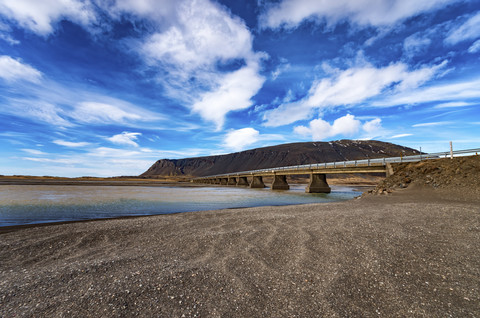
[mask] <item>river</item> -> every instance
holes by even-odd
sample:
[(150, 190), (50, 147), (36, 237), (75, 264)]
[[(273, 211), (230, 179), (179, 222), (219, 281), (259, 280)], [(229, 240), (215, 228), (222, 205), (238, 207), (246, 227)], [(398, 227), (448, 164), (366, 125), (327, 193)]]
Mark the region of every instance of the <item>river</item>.
[(48, 185), (0, 185), (0, 227), (6, 226), (53, 222), (72, 221), (130, 216), (163, 214), (221, 209), (277, 205), (285, 205), (317, 203), (348, 200), (361, 194), (350, 187), (340, 187), (332, 186), (332, 192), (328, 194), (308, 194), (304, 192), (305, 185), (291, 185), (291, 189), (287, 191), (273, 191), (269, 188), (261, 189), (254, 189), (234, 187), (158, 187), (136, 186), (70, 186)]

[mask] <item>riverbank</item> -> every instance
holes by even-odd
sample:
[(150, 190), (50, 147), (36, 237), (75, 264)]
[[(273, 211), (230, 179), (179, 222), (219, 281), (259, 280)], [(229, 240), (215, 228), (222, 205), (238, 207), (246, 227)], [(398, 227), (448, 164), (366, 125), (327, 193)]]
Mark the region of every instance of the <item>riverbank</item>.
[(348, 202), (225, 210), (63, 224), (20, 229), (0, 235), (0, 316), (37, 316), (108, 317), (124, 316), (207, 317), (245, 317), (384, 316), (393, 317), (416, 316), (476, 316), (480, 314), (480, 253), (480, 212), (478, 200), (457, 199), (455, 194), (419, 187), (413, 187), (382, 196), (371, 195)]

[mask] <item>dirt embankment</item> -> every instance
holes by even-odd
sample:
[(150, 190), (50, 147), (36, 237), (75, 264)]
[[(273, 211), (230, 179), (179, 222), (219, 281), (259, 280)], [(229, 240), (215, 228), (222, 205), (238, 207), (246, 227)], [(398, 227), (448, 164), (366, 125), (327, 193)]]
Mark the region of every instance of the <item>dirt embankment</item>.
[(421, 187), (425, 187), (435, 189), (441, 192), (452, 192), (461, 197), (478, 198), (480, 201), (480, 156), (457, 157), (452, 159), (448, 158), (411, 163), (393, 164), (394, 174), (380, 182), (375, 189), (369, 192), (376, 194), (387, 194), (399, 189)]

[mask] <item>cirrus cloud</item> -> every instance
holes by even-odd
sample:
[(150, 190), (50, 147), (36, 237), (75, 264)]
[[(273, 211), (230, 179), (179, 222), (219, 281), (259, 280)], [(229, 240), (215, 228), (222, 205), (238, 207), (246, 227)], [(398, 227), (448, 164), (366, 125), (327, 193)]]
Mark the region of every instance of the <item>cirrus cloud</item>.
[(72, 148), (76, 148), (88, 146), (91, 144), (88, 142), (74, 142), (57, 139), (58, 140), (54, 140), (53, 143), (59, 145), (66, 147)]
[(270, 6), (263, 14), (260, 18), (260, 23), (263, 28), (276, 28), (280, 27), (295, 28), (301, 23), (306, 20), (325, 21), (330, 25), (334, 25), (340, 22), (349, 21), (355, 24), (363, 26), (389, 26), (416, 15), (446, 6), (460, 0), (378, 0), (372, 3), (372, 0), (339, 0), (333, 1), (323, 0), (319, 1), (303, 0), (283, 0), (278, 3)]
[(444, 39), (447, 44), (453, 45), (460, 42), (468, 40), (472, 40), (476, 39), (480, 37), (480, 12), (478, 12), (472, 16), (463, 23), (450, 31), (449, 35)]
[(38, 83), (42, 77), (42, 73), (33, 67), (9, 56), (4, 55), (0, 57), (0, 78), (1, 78), (8, 82), (12, 82), (20, 80), (23, 80), (31, 82)]

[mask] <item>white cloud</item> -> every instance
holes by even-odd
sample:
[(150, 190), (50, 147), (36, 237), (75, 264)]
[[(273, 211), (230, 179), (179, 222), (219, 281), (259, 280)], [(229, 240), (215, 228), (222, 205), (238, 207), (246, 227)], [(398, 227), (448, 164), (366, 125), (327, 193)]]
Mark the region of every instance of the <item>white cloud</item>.
[(11, 45), (15, 45), (20, 44), (20, 41), (14, 39), (13, 37), (6, 33), (4, 33), (0, 31), (0, 39), (2, 39)]
[(258, 131), (252, 128), (242, 128), (244, 129), (233, 130), (227, 133), (224, 139), (224, 146), (230, 149), (237, 151), (243, 150), (246, 147), (253, 144), (259, 140), (260, 135)]
[(159, 9), (159, 1), (144, 0), (134, 4), (124, 1), (116, 5), (117, 10), (134, 13), (138, 15), (151, 18), (157, 25), (157, 31), (146, 39), (135, 44), (135, 48), (140, 54), (151, 69), (161, 69), (158, 79), (170, 96), (181, 101), (204, 119), (213, 122), (219, 130), (223, 125), (225, 116), (228, 112), (247, 108), (252, 105), (251, 99), (259, 90), (266, 79), (259, 74), (259, 64), (263, 55), (255, 53), (252, 48), (252, 35), (242, 20), (234, 16), (221, 5), (207, 0), (187, 1), (180, 1), (169, 3), (166, 8)]
[(416, 128), (420, 127), (427, 127), (438, 126), (448, 124), (451, 122), (431, 122), (429, 123), (425, 123), (415, 124), (411, 126)]
[(376, 118), (372, 120), (364, 123), (362, 127), (363, 130), (368, 134), (376, 134), (383, 129), (382, 125), (381, 124), (381, 120), (380, 118)]
[(13, 114), (17, 116), (23, 117), (36, 122), (43, 122), (59, 127), (70, 127), (74, 125), (64, 118), (64, 113), (62, 109), (50, 103), (35, 100), (11, 99), (9, 103), (11, 107), (6, 108), (5, 111), (7, 113)]
[(276, 28), (281, 27), (294, 28), (306, 20), (314, 20), (332, 25), (347, 20), (362, 26), (388, 26), (393, 25), (403, 20), (416, 15), (443, 7), (459, 0), (377, 0), (373, 2), (370, 0), (338, 0), (334, 1), (324, 0), (317, 1), (305, 0), (284, 0), (272, 6), (260, 17), (260, 24), (265, 28)]
[(348, 136), (352, 136), (360, 131), (361, 126), (361, 122), (352, 115), (348, 114), (344, 116), (337, 119), (331, 124), (321, 118), (315, 119), (310, 122), (308, 127), (304, 126), (297, 126), (294, 128), (294, 132), (301, 135), (306, 136), (312, 136), (312, 140), (320, 141), (325, 139), (331, 137), (339, 135)]
[[(90, 176), (107, 177), (123, 175), (127, 175), (131, 176), (140, 174), (147, 170), (154, 162), (160, 158), (182, 158), (186, 157), (206, 154), (204, 149), (179, 149), (174, 151), (168, 150), (155, 150), (137, 147), (129, 149), (106, 147), (97, 147), (95, 148), (90, 148), (85, 152), (80, 152), (72, 156), (71, 153), (65, 154), (49, 153), (44, 157), (20, 157), (20, 159), (27, 161), (28, 166), (22, 169), (22, 174), (41, 175), (55, 175), (75, 177), (82, 176)], [(9, 169), (8, 165), (3, 173), (14, 174), (18, 174), (18, 168)]]
[(403, 48), (405, 52), (408, 56), (413, 56), (419, 53), (421, 53), (425, 51), (431, 43), (433, 41), (428, 37), (417, 33), (410, 36), (405, 39), (403, 44)]
[[(197, 125), (185, 123), (180, 119), (176, 121), (177, 125), (173, 125), (164, 121), (169, 117), (133, 104), (128, 101), (99, 94), (86, 90), (83, 85), (72, 85), (68, 87), (45, 77), (39, 83), (17, 82), (9, 87), (10, 96), (5, 96), (3, 102), (4, 107), (0, 107), (0, 114), (9, 114), (37, 122), (42, 122), (65, 128), (81, 125), (103, 125), (120, 124), (126, 127), (140, 127), (144, 128), (146, 124), (155, 122), (154, 129), (179, 129), (183, 131), (195, 129)], [(162, 121), (165, 125), (161, 126)]]
[(454, 102), (450, 102), (438, 104), (439, 105), (434, 106), (434, 108), (439, 109), (444, 108), (448, 108), (465, 107), (475, 105), (477, 104), (473, 103), (459, 102), (455, 101)]
[(142, 135), (141, 133), (131, 132), (127, 132), (125, 131), (120, 134), (115, 135), (107, 139), (113, 143), (123, 145), (128, 145), (136, 147), (138, 147), (138, 144), (134, 141), (138, 139), (139, 138), (137, 137)]
[(392, 95), (387, 95), (377, 101), (371, 103), (372, 106), (386, 107), (402, 105), (411, 105), (415, 104), (440, 101), (443, 102), (453, 102), (464, 101), (470, 99), (480, 98), (480, 90), (477, 88), (480, 87), (480, 78), (469, 81), (442, 84), (416, 89)]
[(227, 61), (231, 59), (247, 57), (251, 55), (252, 36), (243, 22), (238, 18), (232, 16), (220, 6), (205, 0), (197, 1), (181, 1), (177, 8), (178, 22), (163, 32), (153, 34), (143, 45), (141, 51), (146, 57), (164, 64), (173, 64), (176, 68), (180, 67), (182, 71), (191, 72), (200, 68), (209, 68), (219, 61)]
[[(149, 37), (136, 40), (131, 39), (127, 42), (143, 59), (149, 70), (158, 72), (157, 80), (164, 86), (164, 92), (199, 114), (203, 119), (214, 122), (218, 130), (223, 124), (225, 115), (230, 111), (248, 108), (252, 105), (251, 99), (263, 85), (265, 78), (259, 74), (259, 67), (263, 54), (255, 53), (252, 48), (253, 37), (243, 20), (233, 15), (227, 8), (216, 2), (207, 0), (191, 0), (168, 1), (142, 0), (135, 1), (121, 0), (113, 1), (47, 0), (43, 1), (25, 0), (5, 0), (0, 6), (0, 13), (21, 26), (41, 35), (50, 35), (58, 21), (66, 19), (87, 27), (92, 31), (101, 26), (96, 15), (96, 7), (117, 20), (129, 19), (134, 22), (143, 19), (148, 19)], [(117, 110), (110, 108), (119, 106), (106, 102), (83, 103), (76, 107), (71, 115), (78, 122), (98, 123), (104, 120), (118, 122), (140, 120), (137, 113), (132, 113), (121, 107)]]
[(278, 77), (278, 76), (291, 68), (291, 65), (285, 61), (283, 61), (283, 63), (278, 66), (271, 74), (272, 80), (276, 80)]
[(84, 147), (90, 145), (90, 143), (88, 142), (72, 142), (61, 140), (54, 140), (53, 143), (55, 143), (55, 144), (67, 147), (72, 148)]
[(276, 127), (289, 124), (300, 120), (308, 118), (312, 115), (313, 111), (313, 107), (306, 105), (302, 99), (298, 102), (294, 102), (282, 104), (275, 109), (266, 111), (263, 116), (264, 125), (268, 127)]
[(409, 71), (407, 65), (403, 63), (397, 63), (381, 68), (376, 68), (372, 65), (368, 65), (361, 67), (355, 67), (345, 70), (334, 75), (330, 78), (324, 78), (313, 83), (307, 96), (300, 100), (292, 103), (286, 103), (281, 105), (277, 108), (264, 113), (265, 126), (279, 126), (292, 123), (298, 120), (308, 118), (313, 109), (321, 109), (331, 108), (344, 105), (348, 106), (357, 104), (363, 102), (368, 99), (379, 95), (387, 89), (400, 92), (413, 89), (421, 85), (433, 77), (437, 71), (446, 65), (446, 60), (439, 65), (435, 65), (430, 67), (426, 66), (417, 70)]
[(83, 102), (76, 105), (74, 111), (69, 116), (80, 122), (87, 123), (99, 123), (103, 124), (108, 123), (121, 123), (129, 121), (136, 121), (144, 119), (139, 113), (137, 113), (129, 107), (96, 102)]
[(0, 77), (9, 82), (13, 82), (19, 80), (23, 80), (38, 83), (42, 76), (42, 73), (31, 66), (20, 61), (9, 56), (4, 55), (0, 57)]
[(480, 37), (480, 12), (478, 12), (471, 17), (465, 22), (459, 26), (454, 29), (450, 31), (449, 35), (444, 39), (447, 44), (453, 45), (460, 42), (468, 40), (472, 40), (476, 39)]
[(181, 0), (175, 1), (142, 0), (131, 1), (130, 0), (116, 0), (113, 4), (111, 3), (100, 2), (100, 4), (107, 8), (106, 9), (112, 13), (120, 14), (125, 11), (136, 15), (145, 16), (149, 16), (153, 18), (165, 18), (171, 16), (175, 14), (175, 9), (178, 4), (182, 2)]
[(46, 155), (46, 153), (39, 150), (33, 149), (20, 149), (23, 151), (30, 154), (37, 155)]
[(58, 164), (75, 165), (81, 163), (80, 159), (74, 158), (36, 158), (28, 157), (24, 157), (21, 159), (25, 160), (37, 162), (48, 163)]
[(470, 47), (469, 46), (468, 52), (473, 54), (474, 53), (480, 52), (480, 40), (475, 41)]
[(403, 92), (401, 91), (406, 91), (417, 88), (429, 80), (434, 77), (435, 74), (446, 66), (448, 62), (445, 60), (438, 65), (434, 65), (430, 67), (426, 66), (419, 69), (415, 70), (409, 72), (405, 70), (405, 72), (399, 76), (401, 82), (396, 86), (396, 91)]
[(17, 22), (19, 26), (28, 29), (37, 34), (45, 36), (53, 32), (54, 24), (64, 18), (68, 19), (73, 22), (83, 25), (87, 25), (96, 20), (92, 4), (88, 1), (70, 0), (44, 0), (40, 1), (34, 0), (4, 0), (0, 2), (0, 14), (8, 18)]
[(392, 136), (389, 138), (392, 139), (402, 138), (414, 135), (412, 134), (406, 133), (404, 134), (400, 134)]
[(209, 92), (203, 94), (199, 100), (193, 104), (193, 111), (197, 112), (205, 119), (214, 122), (218, 130), (223, 126), (225, 116), (228, 112), (247, 108), (252, 105), (251, 97), (255, 95), (262, 86), (265, 79), (258, 74), (258, 66), (255, 62), (224, 76), (219, 87)]
[(11, 31), (11, 27), (1, 21), (0, 22), (0, 39), (2, 39), (11, 45), (16, 45), (20, 43), (20, 41), (16, 40), (9, 34)]

